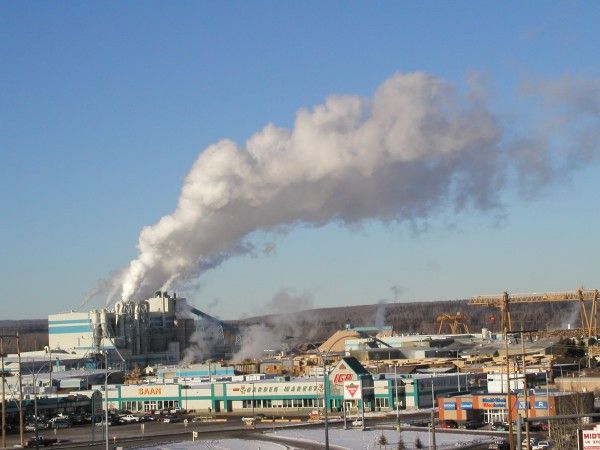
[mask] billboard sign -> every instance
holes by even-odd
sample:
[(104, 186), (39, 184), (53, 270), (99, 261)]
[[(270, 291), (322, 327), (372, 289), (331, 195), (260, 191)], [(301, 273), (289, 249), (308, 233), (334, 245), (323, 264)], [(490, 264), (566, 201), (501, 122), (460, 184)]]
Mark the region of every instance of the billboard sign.
[(590, 430), (582, 430), (581, 432), (582, 438), (583, 450), (600, 450), (600, 425), (595, 425), (597, 426)]
[(471, 401), (461, 401), (460, 405), (460, 409), (463, 410), (472, 410), (473, 408), (473, 402)]

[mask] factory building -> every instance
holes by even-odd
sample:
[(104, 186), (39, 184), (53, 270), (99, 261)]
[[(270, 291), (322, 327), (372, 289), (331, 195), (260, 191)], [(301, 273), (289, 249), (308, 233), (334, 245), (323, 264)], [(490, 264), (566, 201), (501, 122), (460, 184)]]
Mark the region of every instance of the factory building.
[(113, 310), (102, 309), (85, 312), (68, 312), (48, 316), (49, 346), (50, 351), (64, 350), (77, 353), (98, 354), (106, 350), (109, 354), (113, 366), (121, 362), (126, 368), (136, 364), (144, 365), (150, 363), (174, 363), (179, 361), (191, 335), (195, 330), (194, 320), (188, 316), (191, 309), (188, 305), (186, 299), (158, 291), (153, 297), (140, 302), (135, 302), (122, 300), (116, 303)]

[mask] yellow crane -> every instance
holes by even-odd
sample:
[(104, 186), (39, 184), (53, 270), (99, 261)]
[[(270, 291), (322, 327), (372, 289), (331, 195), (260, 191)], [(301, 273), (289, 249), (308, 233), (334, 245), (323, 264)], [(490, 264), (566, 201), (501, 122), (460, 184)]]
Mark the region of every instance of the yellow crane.
[[(578, 302), (580, 309), (581, 326), (585, 331), (589, 337), (596, 335), (597, 329), (597, 307), (599, 292), (597, 289), (586, 290), (582, 288), (575, 291), (569, 292), (533, 293), (510, 294), (507, 292), (497, 295), (481, 295), (472, 297), (469, 301), (467, 305), (474, 305), (492, 307), (498, 308), (501, 313), (501, 328), (504, 332), (512, 330), (512, 323), (510, 309), (510, 304), (537, 303), (560, 302)], [(590, 303), (588, 307), (585, 302)]]
[(443, 314), (439, 315), (435, 321), (439, 323), (438, 334), (441, 334), (444, 325), (446, 322), (449, 326), (452, 334), (459, 334), (461, 327), (464, 333), (468, 334), (470, 333), (468, 325), (469, 318), (459, 312), (455, 315)]

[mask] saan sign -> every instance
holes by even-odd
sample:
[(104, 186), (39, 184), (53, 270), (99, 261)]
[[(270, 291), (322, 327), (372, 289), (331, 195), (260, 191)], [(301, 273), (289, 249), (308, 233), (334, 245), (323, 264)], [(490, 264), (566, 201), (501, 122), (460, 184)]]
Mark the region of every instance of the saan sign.
[(343, 385), (344, 389), (344, 400), (362, 400), (362, 381), (345, 381)]
[(600, 425), (596, 425), (592, 430), (581, 430), (582, 438), (583, 450), (600, 450)]

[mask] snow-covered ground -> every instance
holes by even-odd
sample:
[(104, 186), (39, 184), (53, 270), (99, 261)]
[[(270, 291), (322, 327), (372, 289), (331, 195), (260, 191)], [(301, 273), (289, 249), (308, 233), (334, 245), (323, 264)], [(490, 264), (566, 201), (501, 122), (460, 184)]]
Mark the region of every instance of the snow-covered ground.
[[(425, 449), (429, 447), (429, 434), (425, 431), (404, 431), (400, 432), (389, 430), (372, 430), (362, 431), (358, 429), (345, 430), (337, 428), (331, 428), (329, 434), (331, 448), (357, 450), (396, 449), (400, 438), (404, 442), (406, 449), (416, 449), (415, 443), (418, 436)], [(221, 439), (219, 440), (210, 440), (167, 444), (151, 448), (163, 450), (229, 449), (234, 450), (280, 450), (290, 447), (286, 445), (257, 440)], [(478, 436), (455, 433), (436, 433), (436, 442), (438, 450), (459, 449), (472, 444), (493, 441), (489, 436)], [(324, 431), (320, 429), (307, 429), (299, 428), (280, 430), (268, 433), (270, 437), (292, 440), (301, 448), (303, 443), (324, 443)], [(387, 445), (380, 445), (382, 435), (386, 438)]]

